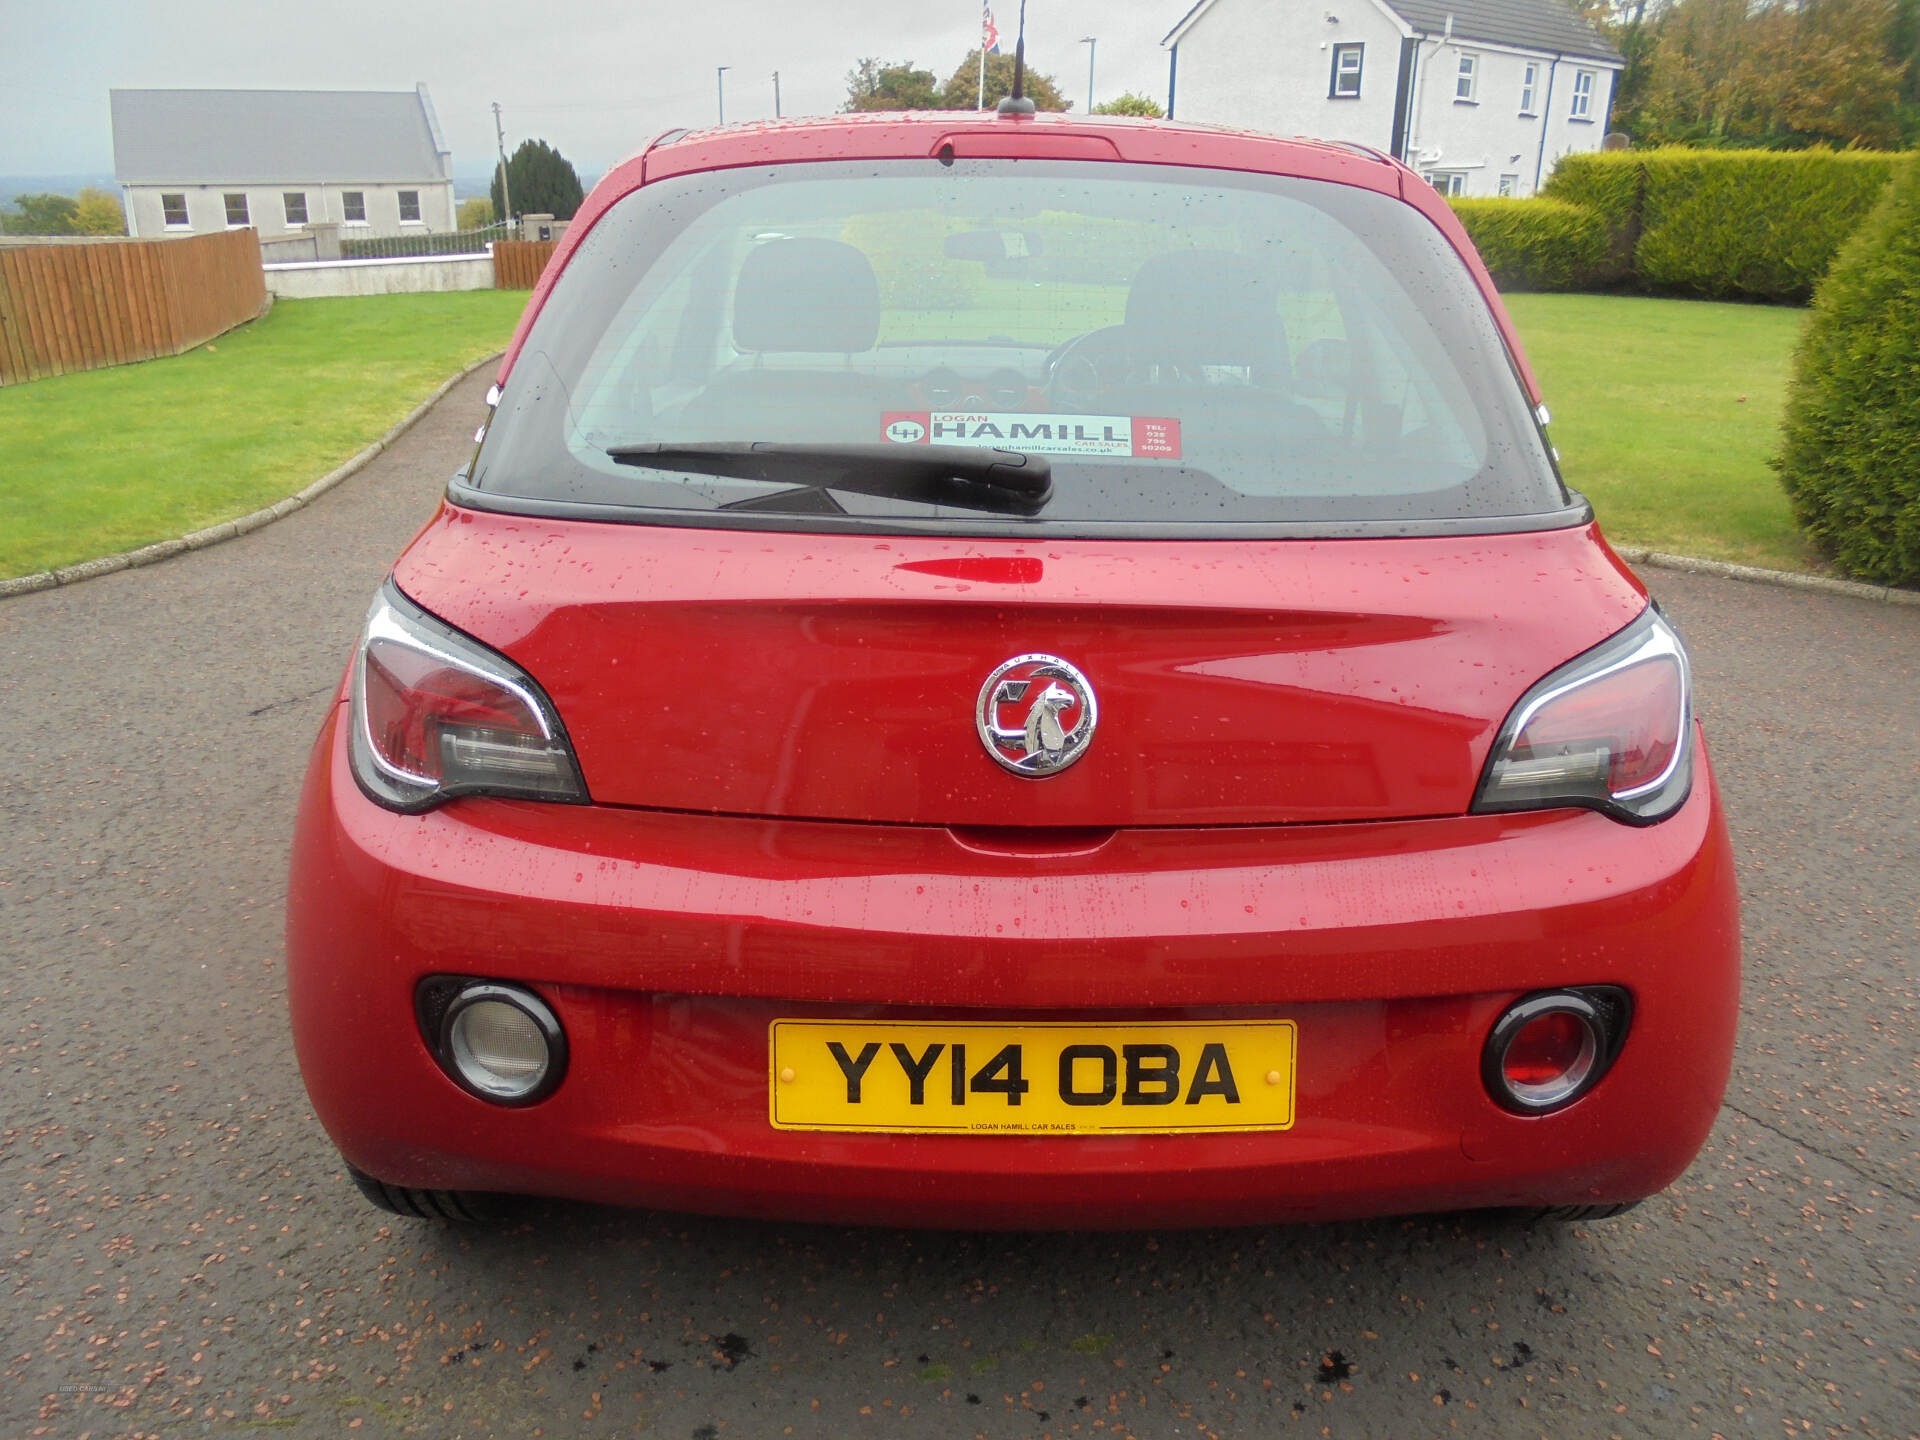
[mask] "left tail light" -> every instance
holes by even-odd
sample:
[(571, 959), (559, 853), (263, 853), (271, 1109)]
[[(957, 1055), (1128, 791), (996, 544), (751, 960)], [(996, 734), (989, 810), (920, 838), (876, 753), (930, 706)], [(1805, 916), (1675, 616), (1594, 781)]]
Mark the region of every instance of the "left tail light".
[(1591, 807), (1631, 824), (1652, 824), (1679, 809), (1689, 793), (1692, 775), (1691, 668), (1679, 635), (1652, 604), (1638, 619), (1611, 638), (1548, 675), (1523, 695), (1501, 728), (1487, 762), (1473, 808), (1481, 813), (1577, 806)]
[(419, 609), (389, 581), (374, 599), (352, 667), (350, 763), (362, 790), (378, 804), (401, 812), (421, 812), (456, 796), (480, 794), (583, 804), (588, 798), (573, 751), (555, 710), (533, 679), (509, 660)]

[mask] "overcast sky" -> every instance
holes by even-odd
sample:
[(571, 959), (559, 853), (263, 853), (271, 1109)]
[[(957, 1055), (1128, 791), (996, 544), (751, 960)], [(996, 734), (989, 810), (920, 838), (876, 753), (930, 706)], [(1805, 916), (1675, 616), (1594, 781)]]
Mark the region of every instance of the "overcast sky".
[[(845, 99), (845, 73), (861, 55), (913, 62), (945, 79), (976, 40), (978, 0), (717, 0), (619, 5), (553, 0), (0, 0), (0, 174), (33, 175), (113, 170), (107, 91), (115, 87), (406, 89), (425, 80), (461, 174), (485, 169), (495, 148), (490, 102), (501, 102), (509, 149), (522, 138), (546, 138), (586, 173), (597, 173), (668, 126), (708, 124), (716, 118), (715, 66), (726, 65), (726, 108), (729, 121), (773, 115), (772, 71), (780, 71), (783, 114), (830, 113)], [(1158, 41), (1186, 13), (1190, 0), (1028, 0), (1028, 56), (1082, 109), (1086, 103), (1088, 51), (1079, 38), (1098, 36), (1095, 99), (1133, 88), (1165, 102), (1166, 56)], [(1011, 53), (1019, 0), (995, 0), (994, 16)]]

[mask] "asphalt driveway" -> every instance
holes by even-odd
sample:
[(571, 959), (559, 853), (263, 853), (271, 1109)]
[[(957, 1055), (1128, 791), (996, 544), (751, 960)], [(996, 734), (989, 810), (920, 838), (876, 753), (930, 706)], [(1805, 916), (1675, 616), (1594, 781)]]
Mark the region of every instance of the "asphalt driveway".
[(7, 1009), (0, 1139), (7, 1208), (0, 1254), (0, 1436), (160, 1433), (765, 1436), (1755, 1435), (1920, 1434), (1920, 610), (1653, 571), (1647, 577), (1687, 635), (1741, 857), (1747, 951), (1746, 1009), (1728, 1106), (1699, 1161), (1672, 1190), (1617, 1223), (1529, 1229), (1455, 1217), (1232, 1232), (1003, 1237), (786, 1227), (553, 1205), (504, 1232), (436, 1229), (377, 1215), (353, 1191), (304, 1100), (284, 1021), (280, 934), (287, 833), (307, 748), (373, 589), (468, 447), (486, 380), (477, 375), (353, 481), (267, 530), (157, 566), (0, 603), (0, 1005)]

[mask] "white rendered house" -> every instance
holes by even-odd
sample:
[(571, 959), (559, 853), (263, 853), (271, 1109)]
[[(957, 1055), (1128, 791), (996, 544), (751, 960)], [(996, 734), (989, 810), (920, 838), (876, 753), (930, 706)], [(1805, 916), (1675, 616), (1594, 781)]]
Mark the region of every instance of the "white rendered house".
[(251, 225), (264, 241), (301, 235), (313, 224), (338, 224), (343, 239), (447, 231), (456, 228), (451, 159), (424, 83), (409, 92), (226, 90), (114, 90), (110, 93), (116, 176), (122, 190), (130, 235), (148, 237), (205, 233)]
[(1625, 64), (1617, 49), (1562, 0), (1198, 0), (1162, 42), (1169, 51), (1169, 112), (1182, 119), (1363, 144), (1402, 159), (1445, 193), (1484, 196), (1533, 194), (1563, 154), (1600, 149), (1607, 130), (1615, 83)]

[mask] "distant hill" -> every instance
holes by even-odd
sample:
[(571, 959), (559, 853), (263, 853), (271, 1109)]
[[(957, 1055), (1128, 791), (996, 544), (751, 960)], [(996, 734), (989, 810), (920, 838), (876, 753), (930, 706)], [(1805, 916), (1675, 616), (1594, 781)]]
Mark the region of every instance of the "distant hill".
[(47, 193), (72, 196), (88, 186), (97, 187), (118, 195), (118, 184), (112, 172), (18, 176), (0, 174), (0, 205), (10, 205), (17, 195)]
[[(493, 172), (492, 168), (478, 171), (457, 170), (453, 178), (455, 201), (490, 195)], [(585, 191), (590, 191), (602, 173), (576, 165), (576, 170)]]

